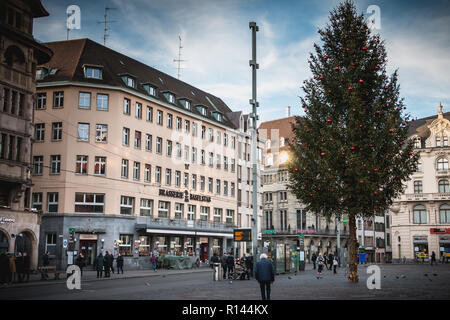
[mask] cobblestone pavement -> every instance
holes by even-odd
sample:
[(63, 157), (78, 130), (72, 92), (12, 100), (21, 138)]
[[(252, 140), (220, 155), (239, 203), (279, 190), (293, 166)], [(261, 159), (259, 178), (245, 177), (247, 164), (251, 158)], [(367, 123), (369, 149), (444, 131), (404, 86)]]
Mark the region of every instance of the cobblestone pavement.
[[(104, 280), (88, 279), (82, 280), (82, 290), (68, 290), (65, 281), (52, 283), (51, 281), (37, 285), (4, 287), (0, 292), (0, 299), (48, 299), (52, 300), (81, 299), (93, 300), (102, 299), (125, 300), (123, 299), (143, 300), (260, 300), (259, 284), (254, 280), (213, 281), (213, 274), (210, 268), (202, 268), (191, 272), (187, 270), (166, 270), (159, 273), (151, 273), (144, 271), (129, 272), (129, 277), (115, 277)], [(394, 299), (450, 299), (450, 265), (388, 265), (379, 265), (381, 272), (381, 290), (368, 290), (366, 280), (371, 275), (366, 273), (368, 265), (360, 265), (358, 270), (359, 274), (359, 283), (354, 284), (348, 282), (345, 268), (338, 269), (338, 274), (334, 275), (332, 271), (325, 270), (319, 280), (315, 271), (308, 265), (306, 271), (295, 274), (285, 274), (277, 276), (272, 289), (272, 300), (316, 300), (337, 299), (350, 300), (359, 299), (363, 300)]]

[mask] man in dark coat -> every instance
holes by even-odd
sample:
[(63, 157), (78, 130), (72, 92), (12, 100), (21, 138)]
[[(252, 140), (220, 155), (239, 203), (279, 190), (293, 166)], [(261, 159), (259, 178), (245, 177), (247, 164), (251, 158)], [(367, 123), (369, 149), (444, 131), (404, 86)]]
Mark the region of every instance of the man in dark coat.
[(110, 261), (109, 253), (110, 252), (106, 251), (103, 261), (105, 274), (105, 277), (110, 277), (110, 267), (111, 269), (110, 263), (111, 259)]
[(331, 271), (333, 264), (333, 262), (334, 258), (332, 253), (330, 252), (328, 256), (329, 271), (330, 269)]
[(275, 279), (275, 273), (273, 265), (267, 258), (267, 255), (263, 253), (260, 257), (260, 261), (256, 265), (256, 269), (255, 276), (260, 285), (262, 300), (270, 300), (270, 291), (271, 285)]
[[(49, 266), (49, 255), (51, 254), (47, 251), (43, 256), (42, 258), (43, 262), (43, 267), (45, 267)], [(43, 279), (48, 279), (48, 269), (43, 269), (42, 278)]]
[(223, 279), (226, 279), (227, 271), (227, 262), (228, 254), (226, 253), (225, 252), (221, 259), (221, 263), (223, 271)]
[(80, 253), (77, 258), (75, 262), (76, 262), (76, 264), (80, 269), (81, 277), (83, 273), (83, 268), (85, 265), (84, 257), (82, 253)]
[(316, 263), (317, 257), (315, 253), (313, 253), (311, 259), (311, 260), (313, 264), (313, 268), (315, 271), (316, 267)]
[(116, 260), (117, 266), (117, 270), (118, 272), (117, 273), (119, 274), (121, 270), (123, 275), (123, 265), (124, 261), (123, 256), (119, 253), (118, 252), (118, 256)]
[(26, 282), (29, 282), (30, 274), (30, 268), (31, 264), (30, 257), (27, 252), (24, 252), (23, 255), (23, 279), (27, 278), (26, 279)]
[(248, 256), (246, 261), (247, 275), (247, 279), (251, 280), (250, 279), (253, 275), (253, 256), (249, 255), (251, 256)]
[(104, 265), (104, 258), (102, 252), (101, 254), (101, 251), (96, 260), (97, 274), (97, 278), (102, 278), (102, 276)]
[(227, 262), (228, 278), (232, 277), (231, 276), (232, 271), (233, 273), (234, 267), (234, 256), (230, 253), (227, 258)]

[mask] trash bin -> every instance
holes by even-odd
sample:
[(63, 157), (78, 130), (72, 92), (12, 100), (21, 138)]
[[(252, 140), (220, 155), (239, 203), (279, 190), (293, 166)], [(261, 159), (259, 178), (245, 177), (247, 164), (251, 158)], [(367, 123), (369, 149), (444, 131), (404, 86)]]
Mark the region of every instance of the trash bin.
[(222, 280), (222, 275), (221, 264), (219, 263), (214, 263), (213, 266), (214, 271), (213, 274), (213, 281), (218, 281)]

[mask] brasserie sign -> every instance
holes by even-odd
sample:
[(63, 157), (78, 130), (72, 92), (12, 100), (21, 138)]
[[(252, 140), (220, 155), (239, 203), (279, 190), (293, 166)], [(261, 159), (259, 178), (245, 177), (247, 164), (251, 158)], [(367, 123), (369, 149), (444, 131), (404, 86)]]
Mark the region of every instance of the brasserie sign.
[(4, 217), (0, 217), (0, 224), (11, 223), (15, 223), (15, 219), (13, 218)]
[(189, 194), (188, 190), (183, 192), (174, 191), (163, 189), (159, 189), (159, 195), (168, 197), (184, 199), (185, 202), (189, 202), (189, 200), (211, 202), (211, 198), (212, 197), (193, 194)]

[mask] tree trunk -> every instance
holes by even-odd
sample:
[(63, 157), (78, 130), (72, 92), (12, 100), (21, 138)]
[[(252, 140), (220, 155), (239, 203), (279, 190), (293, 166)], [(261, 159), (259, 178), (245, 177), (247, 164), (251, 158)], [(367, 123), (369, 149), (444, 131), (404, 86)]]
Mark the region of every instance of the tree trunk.
[(349, 248), (348, 246), (349, 252), (349, 282), (357, 283), (359, 281), (357, 267), (358, 267), (357, 263), (356, 232), (356, 219), (354, 214), (349, 214)]

